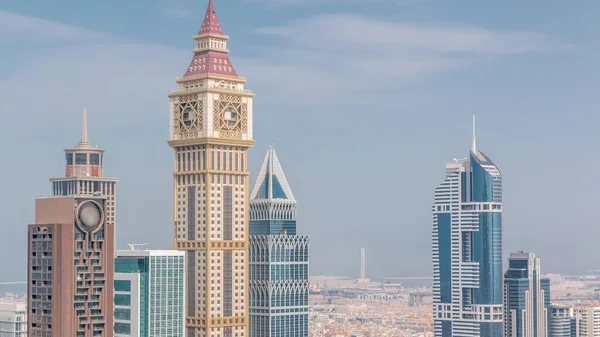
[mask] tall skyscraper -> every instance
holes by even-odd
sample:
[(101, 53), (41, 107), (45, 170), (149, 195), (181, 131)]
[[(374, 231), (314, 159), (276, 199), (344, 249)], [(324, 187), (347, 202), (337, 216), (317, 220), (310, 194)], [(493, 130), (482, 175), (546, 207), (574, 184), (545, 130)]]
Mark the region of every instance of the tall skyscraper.
[(309, 258), (309, 237), (296, 235), (296, 208), (297, 204), (274, 149), (270, 147), (268, 151), (252, 191), (250, 206), (250, 337), (309, 337), (308, 324)]
[(435, 199), (433, 207), (433, 287), (434, 301), (433, 305), (434, 333), (435, 337), (464, 336), (501, 337), (503, 333), (502, 238), (502, 176), (496, 165), (477, 148), (474, 132), (471, 152), (468, 158), (454, 160), (446, 166), (446, 179), (435, 189)]
[(170, 93), (170, 145), (174, 150), (174, 243), (175, 249), (186, 251), (187, 287), (186, 327), (188, 337), (244, 337), (248, 335), (248, 196), (247, 150), (253, 145), (252, 128), (252, 101), (254, 94), (243, 87), (247, 79), (238, 76), (228, 56), (227, 42), (229, 37), (224, 34), (217, 18), (213, 0), (209, 0), (208, 7), (198, 35), (194, 36), (195, 45), (193, 58), (183, 77), (177, 79), (178, 89)]
[(548, 337), (550, 297), (550, 283), (549, 279), (541, 278), (540, 261), (533, 253), (519, 252), (515, 253), (511, 253), (509, 259), (509, 265), (504, 277), (504, 303), (505, 308), (504, 315), (504, 322), (505, 336), (510, 337)]
[(114, 195), (117, 178), (103, 178), (103, 151), (89, 144), (84, 112), (82, 138), (78, 146), (66, 150), (66, 177), (52, 179), (54, 197), (37, 199), (35, 224), (28, 226), (28, 329), (30, 337), (46, 337), (51, 336), (72, 337), (113, 336), (113, 279), (114, 257)]
[(129, 250), (117, 251), (115, 262), (115, 279), (114, 286), (115, 292), (114, 327), (115, 337), (184, 337), (185, 321), (184, 290), (185, 276), (184, 261), (185, 253), (181, 251), (167, 250), (147, 250), (133, 249)]

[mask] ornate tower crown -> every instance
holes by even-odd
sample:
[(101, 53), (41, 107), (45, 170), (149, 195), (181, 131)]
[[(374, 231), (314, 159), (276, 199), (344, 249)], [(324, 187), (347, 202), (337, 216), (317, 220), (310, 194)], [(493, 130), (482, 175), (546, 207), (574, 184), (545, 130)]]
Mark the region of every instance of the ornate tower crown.
[(195, 45), (193, 58), (183, 77), (177, 79), (179, 88), (169, 94), (171, 101), (171, 131), (170, 140), (189, 142), (193, 139), (205, 139), (203, 138), (238, 140), (246, 142), (252, 142), (252, 99), (255, 95), (249, 90), (245, 89), (246, 79), (239, 76), (229, 58), (227, 46), (228, 37), (223, 32), (215, 11), (214, 0), (209, 0), (205, 16), (198, 34), (194, 36)]
[(194, 51), (194, 56), (184, 76), (184, 78), (206, 75), (210, 74), (224, 76), (239, 77), (231, 62), (228, 55), (227, 44), (228, 36), (224, 35), (216, 13), (213, 0), (209, 0), (209, 2), (205, 16), (198, 35), (194, 36), (196, 43)]

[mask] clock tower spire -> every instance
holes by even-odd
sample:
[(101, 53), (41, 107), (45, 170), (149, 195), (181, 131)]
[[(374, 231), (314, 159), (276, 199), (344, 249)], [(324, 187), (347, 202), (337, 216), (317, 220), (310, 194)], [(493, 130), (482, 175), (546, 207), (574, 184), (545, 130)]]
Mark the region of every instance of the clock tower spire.
[(208, 33), (218, 35), (223, 35), (223, 33), (219, 21), (217, 17), (215, 8), (213, 0), (209, 0), (209, 1), (205, 17), (200, 30), (198, 34), (203, 34)]
[(246, 79), (239, 76), (230, 60), (227, 45), (229, 37), (224, 34), (217, 16), (213, 0), (208, 0), (207, 11), (198, 34), (194, 36), (193, 58), (183, 76), (176, 80), (178, 88), (170, 93), (170, 144), (175, 154), (173, 180), (174, 194), (173, 209), (174, 248), (186, 252), (187, 286), (186, 337), (249, 337), (248, 324), (249, 303), (248, 292), (249, 262), (248, 249), (249, 193), (248, 150), (253, 144), (252, 123), (253, 93), (245, 88)]
[(209, 2), (205, 16), (198, 35), (194, 36), (195, 44), (194, 55), (190, 64), (184, 75), (184, 78), (195, 77), (209, 74), (238, 77), (238, 75), (229, 58), (228, 54), (227, 43), (229, 36), (224, 35), (217, 16), (213, 0), (209, 0)]

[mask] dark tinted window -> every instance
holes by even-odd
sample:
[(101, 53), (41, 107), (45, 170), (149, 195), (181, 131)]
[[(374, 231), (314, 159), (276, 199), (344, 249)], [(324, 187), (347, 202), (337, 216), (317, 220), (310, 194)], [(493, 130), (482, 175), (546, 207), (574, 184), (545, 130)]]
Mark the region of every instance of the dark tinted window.
[(79, 153), (75, 154), (75, 164), (78, 165), (86, 165), (87, 163), (87, 154), (83, 153)]
[(93, 165), (100, 165), (100, 155), (98, 154), (90, 154), (90, 164)]

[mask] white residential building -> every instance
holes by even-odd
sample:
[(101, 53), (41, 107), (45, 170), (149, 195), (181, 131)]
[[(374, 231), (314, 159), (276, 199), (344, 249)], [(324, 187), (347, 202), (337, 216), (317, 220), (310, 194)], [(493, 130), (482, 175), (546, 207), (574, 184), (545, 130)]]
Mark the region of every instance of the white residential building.
[(596, 337), (600, 336), (600, 306), (591, 306), (593, 305), (585, 306), (577, 306), (574, 308), (575, 314), (579, 319), (579, 337)]
[(0, 299), (0, 337), (27, 337), (27, 317), (26, 302), (16, 299), (5, 299), (7, 300)]

